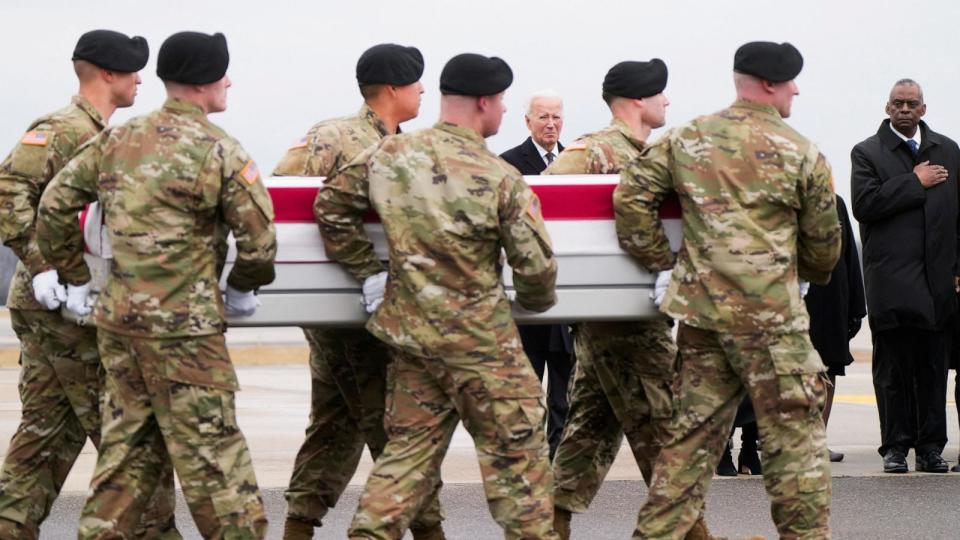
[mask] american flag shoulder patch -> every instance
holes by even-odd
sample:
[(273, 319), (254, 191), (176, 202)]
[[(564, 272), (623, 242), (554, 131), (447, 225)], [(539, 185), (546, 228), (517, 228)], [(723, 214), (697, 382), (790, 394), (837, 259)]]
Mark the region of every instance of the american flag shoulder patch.
[(245, 165), (240, 172), (240, 177), (247, 183), (251, 185), (255, 184), (258, 180), (260, 176), (259, 170), (257, 166), (254, 161), (250, 160)]
[(538, 196), (534, 195), (531, 200), (527, 208), (527, 213), (535, 219), (541, 219), (542, 217), (540, 200), (539, 200)]
[(299, 139), (292, 144), (289, 148), (291, 150), (306, 147), (308, 143), (308, 141), (307, 137), (302, 137), (304, 138)]
[(46, 146), (50, 139), (48, 133), (40, 131), (32, 130), (24, 134), (21, 140), (22, 144), (38, 146)]

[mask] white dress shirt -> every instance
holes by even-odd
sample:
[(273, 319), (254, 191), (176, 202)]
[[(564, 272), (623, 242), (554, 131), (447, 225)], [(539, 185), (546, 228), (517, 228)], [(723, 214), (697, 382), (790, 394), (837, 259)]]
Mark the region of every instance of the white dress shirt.
[[(545, 164), (549, 165), (549, 164), (545, 155), (549, 152), (539, 145), (536, 141), (531, 138), (531, 140), (536, 148), (541, 158)], [(559, 151), (559, 145), (555, 143), (553, 150), (549, 151), (553, 153), (554, 161), (558, 155)]]
[(921, 141), (921, 130), (919, 126), (917, 128), (915, 133), (913, 137), (908, 137), (904, 135), (900, 132), (894, 128), (893, 124), (891, 122), (890, 128), (901, 140), (905, 141), (913, 139), (917, 144), (917, 148), (919, 149)]

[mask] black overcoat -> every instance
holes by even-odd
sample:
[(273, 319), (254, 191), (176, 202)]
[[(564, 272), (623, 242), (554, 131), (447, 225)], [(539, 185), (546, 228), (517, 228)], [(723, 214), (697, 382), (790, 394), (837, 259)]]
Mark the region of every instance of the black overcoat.
[[(867, 303), (871, 330), (875, 332), (901, 327), (940, 329), (957, 310), (957, 297), (954, 291), (954, 278), (957, 274), (958, 241), (960, 234), (958, 215), (958, 172), (960, 168), (960, 149), (954, 141), (929, 129), (925, 122), (920, 122), (921, 140), (918, 156), (914, 157), (905, 142), (890, 130), (889, 120), (884, 120), (876, 134), (856, 145), (852, 151), (852, 176), (851, 185), (853, 214), (860, 224)], [(923, 187), (913, 169), (915, 165), (924, 161), (943, 166), (950, 172), (947, 181), (928, 189)]]
[(842, 254), (831, 275), (829, 283), (825, 285), (811, 284), (805, 300), (810, 319), (810, 338), (826, 366), (846, 366), (853, 362), (849, 349), (849, 339), (855, 336), (860, 327), (860, 322), (866, 314), (866, 306), (863, 283), (855, 237), (845, 204), (839, 194), (836, 198), (837, 209), (842, 231)]
[[(573, 353), (573, 340), (566, 325), (520, 325), (518, 328), (522, 343), (525, 351), (545, 351)], [(546, 166), (530, 136), (523, 143), (502, 153), (500, 157), (515, 167), (524, 175), (540, 175)], [(556, 153), (562, 152), (563, 147), (558, 141)]]

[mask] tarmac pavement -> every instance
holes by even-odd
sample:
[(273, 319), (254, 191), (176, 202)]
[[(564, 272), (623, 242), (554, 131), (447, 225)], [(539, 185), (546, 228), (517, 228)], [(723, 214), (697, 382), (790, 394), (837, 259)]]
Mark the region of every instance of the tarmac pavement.
[[(960, 538), (960, 474), (935, 475), (911, 472), (905, 475), (883, 475), (876, 448), (880, 434), (869, 366), (869, 334), (865, 330), (852, 345), (858, 361), (848, 368), (848, 376), (840, 378), (828, 435), (831, 448), (846, 454), (845, 461), (833, 465), (834, 486), (833, 523), (836, 538)], [(307, 421), (310, 383), (306, 361), (307, 351), (299, 329), (235, 329), (227, 333), (232, 355), (237, 361), (242, 390), (238, 395), (238, 419), (250, 445), (259, 484), (263, 490), (271, 522), (270, 538), (280, 538), (284, 509), (283, 494)], [(449, 538), (480, 539), (503, 537), (486, 510), (474, 449), (469, 435), (461, 428), (456, 432), (443, 467), (443, 500), (447, 508)], [(627, 446), (623, 447), (610, 472), (604, 487), (590, 511), (574, 520), (574, 537), (587, 539), (628, 538), (638, 509), (645, 495), (645, 487)], [(715, 532), (731, 535), (762, 534), (775, 538), (760, 478), (742, 477), (714, 481), (707, 504), (708, 521)], [(95, 451), (88, 443), (70, 475), (48, 521), (44, 524), (43, 539), (73, 538), (83, 495), (95, 464)], [(16, 360), (12, 367), (0, 368), (0, 455), (4, 455), (19, 420)], [(324, 528), (317, 530), (317, 538), (342, 538), (372, 462), (365, 455), (341, 503), (329, 514)], [(960, 433), (953, 396), (952, 371), (948, 407), (949, 442), (943, 456), (953, 463), (957, 458)], [(6, 365), (1, 358), (16, 358), (16, 342), (0, 310), (0, 366)], [(180, 504), (178, 520), (187, 538), (198, 538), (184, 504)]]

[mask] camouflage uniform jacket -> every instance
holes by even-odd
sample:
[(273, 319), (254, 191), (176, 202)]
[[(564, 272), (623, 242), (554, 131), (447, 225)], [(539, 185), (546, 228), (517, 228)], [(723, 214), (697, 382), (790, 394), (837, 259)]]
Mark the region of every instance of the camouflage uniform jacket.
[(248, 291), (273, 281), (276, 244), (272, 204), (255, 164), (237, 141), (209, 121), (199, 107), (183, 100), (168, 99), (162, 108), (118, 127), (108, 128), (83, 149), (52, 181), (41, 200), (37, 233), (40, 250), (69, 284), (84, 284), (91, 278), (83, 257), (83, 240), (76, 214), (95, 199), (101, 202), (114, 256), (109, 277), (93, 315), (98, 326), (123, 335), (159, 338), (208, 335), (223, 332), (225, 325), (217, 266), (226, 227), (234, 233), (237, 249), (236, 261), (226, 283), (241, 291)]
[(683, 243), (661, 311), (693, 327), (727, 333), (749, 333), (766, 331), (807, 332), (809, 319), (799, 291), (798, 278), (825, 284), (840, 254), (841, 240), (830, 167), (817, 147), (786, 124), (773, 107), (741, 100), (724, 110), (672, 130), (626, 167), (613, 197), (621, 245), (651, 270), (665, 270), (674, 264), (656, 209), (669, 191), (677, 191), (682, 207)]
[[(374, 145), (388, 134), (386, 127), (377, 114), (365, 103), (357, 115), (320, 122), (312, 127), (304, 137), (290, 148), (275, 169), (272, 175), (279, 176), (309, 176), (324, 177), (328, 180), (335, 176), (336, 172), (366, 149)], [(362, 280), (385, 269), (382, 263), (377, 265), (371, 264), (365, 273), (357, 277)], [(315, 201), (315, 213), (318, 212), (319, 196)]]
[(365, 104), (356, 115), (323, 121), (311, 127), (305, 136), (290, 147), (273, 172), (273, 176), (291, 176), (332, 177), (342, 167), (351, 161), (364, 150), (375, 144), (389, 134), (383, 122), (373, 110)]
[(27, 132), (0, 167), (0, 234), (4, 244), (11, 248), (20, 260), (11, 284), (7, 306), (12, 309), (45, 310), (35, 299), (32, 286), (32, 276), (52, 268), (44, 259), (37, 246), (35, 232), (36, 210), (45, 187), (58, 171), (64, 166), (83, 144), (98, 134), (105, 126), (102, 117), (88, 100), (79, 95), (72, 98), (71, 104), (32, 123)]
[(644, 142), (634, 137), (626, 123), (615, 118), (608, 127), (595, 133), (584, 135), (566, 147), (558, 157), (542, 174), (616, 174), (628, 163), (639, 155), (644, 146)]
[(380, 216), (388, 240), (390, 259), (389, 278), (383, 303), (366, 326), (378, 338), (417, 355), (432, 357), (471, 355), (497, 357), (503, 343), (520, 343), (501, 279), (501, 251), (511, 266), (518, 302), (527, 309), (543, 312), (556, 302), (555, 287), (557, 266), (537, 198), (517, 170), (489, 151), (483, 138), (472, 130), (441, 122), (432, 128), (390, 137), (366, 151), (325, 184), (318, 197), (317, 211), (328, 255), (342, 263), (360, 280), (380, 264), (362, 227), (362, 215), (372, 207)]

